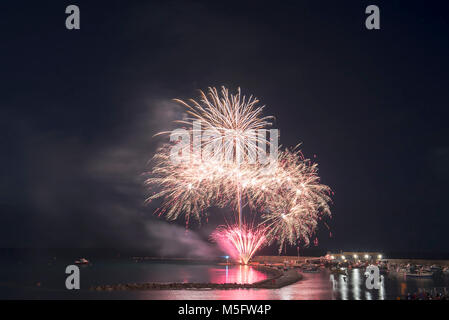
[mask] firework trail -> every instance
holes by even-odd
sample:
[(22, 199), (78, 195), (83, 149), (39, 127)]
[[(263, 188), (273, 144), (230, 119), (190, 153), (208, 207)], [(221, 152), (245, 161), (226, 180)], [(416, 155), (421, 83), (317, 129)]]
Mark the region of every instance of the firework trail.
[[(232, 247), (234, 252), (238, 252), (239, 260), (246, 264), (256, 250), (266, 243), (278, 241), (280, 251), (285, 243), (294, 244), (299, 238), (307, 244), (314, 233), (319, 219), (324, 215), (329, 215), (330, 188), (320, 183), (317, 165), (304, 158), (299, 150), (278, 150), (276, 160), (263, 163), (253, 161), (252, 157), (271, 143), (262, 135), (254, 134), (254, 130), (263, 130), (272, 124), (268, 121), (273, 117), (262, 117), (262, 107), (257, 107), (258, 99), (251, 97), (247, 100), (239, 91), (234, 95), (230, 94), (226, 88), (222, 88), (221, 97), (216, 88), (209, 88), (208, 94), (201, 92), (201, 101), (190, 100), (189, 103), (179, 100), (175, 100), (187, 107), (188, 118), (179, 122), (186, 126), (191, 136), (198, 134), (213, 138), (201, 140), (201, 148), (195, 149), (188, 145), (182, 147), (179, 152), (190, 155), (188, 161), (173, 163), (169, 151), (176, 143), (167, 144), (160, 148), (153, 159), (155, 164), (146, 183), (152, 191), (158, 190), (146, 200), (163, 199), (163, 204), (157, 211), (159, 215), (163, 214), (169, 219), (177, 219), (181, 214), (185, 215), (187, 222), (192, 216), (200, 222), (202, 217), (207, 216), (207, 209), (214, 206), (233, 208), (238, 214), (238, 224), (218, 228), (212, 237), (222, 246), (227, 242), (228, 251)], [(258, 226), (242, 223), (242, 209), (247, 205), (252, 211), (261, 213), (262, 223)], [(204, 157), (204, 151), (213, 146), (213, 156)], [(201, 120), (201, 127), (196, 127), (191, 123), (195, 120)], [(231, 159), (220, 155), (232, 153)]]

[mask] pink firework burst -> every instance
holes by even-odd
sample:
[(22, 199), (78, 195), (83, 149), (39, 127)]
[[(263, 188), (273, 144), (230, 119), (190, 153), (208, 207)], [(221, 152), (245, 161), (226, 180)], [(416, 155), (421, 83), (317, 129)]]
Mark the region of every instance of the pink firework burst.
[(247, 264), (257, 250), (265, 244), (265, 227), (255, 227), (245, 224), (240, 225), (233, 225), (221, 226), (216, 229), (211, 236), (212, 239), (217, 242), (220, 247), (226, 252), (230, 253), (231, 257), (243, 264)]

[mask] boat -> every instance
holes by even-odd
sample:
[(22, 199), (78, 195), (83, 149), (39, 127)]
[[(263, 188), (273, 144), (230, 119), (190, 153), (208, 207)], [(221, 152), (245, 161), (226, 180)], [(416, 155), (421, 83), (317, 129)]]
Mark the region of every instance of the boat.
[(417, 273), (406, 273), (406, 277), (409, 278), (432, 278), (433, 274), (434, 273), (428, 272), (421, 272)]
[(386, 269), (380, 269), (379, 272), (380, 275), (388, 275), (389, 273), (390, 272)]
[(331, 268), (331, 273), (336, 274), (340, 274), (347, 275), (348, 273), (346, 268), (342, 267), (334, 267), (336, 268)]
[(84, 265), (89, 264), (89, 261), (87, 259), (83, 258), (80, 259), (75, 261), (75, 264), (80, 265)]
[(404, 275), (408, 273), (408, 272), (407, 268), (399, 267), (394, 271), (398, 274)]
[(431, 272), (436, 272), (438, 273), (443, 271), (443, 268), (441, 266), (435, 265), (431, 265), (430, 268)]
[(302, 272), (305, 273), (320, 273), (320, 272), (319, 268), (315, 267), (313, 268), (306, 268), (302, 269)]
[(320, 269), (318, 265), (312, 264), (303, 264), (301, 268), (301, 271), (305, 273), (319, 273), (320, 271)]

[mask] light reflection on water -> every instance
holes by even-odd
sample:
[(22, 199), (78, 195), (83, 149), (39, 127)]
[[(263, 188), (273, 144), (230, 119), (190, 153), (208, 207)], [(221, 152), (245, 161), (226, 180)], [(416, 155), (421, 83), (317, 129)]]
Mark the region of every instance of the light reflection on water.
[(304, 279), (289, 286), (279, 289), (249, 289), (227, 290), (188, 290), (152, 292), (148, 291), (139, 293), (139, 296), (133, 298), (148, 299), (228, 299), (239, 300), (248, 299), (261, 300), (266, 299), (279, 300), (322, 300), (345, 299), (351, 300), (360, 299), (372, 300), (395, 299), (400, 296), (404, 297), (407, 292), (416, 292), (420, 288), (428, 288), (429, 290), (435, 287), (449, 286), (449, 278), (419, 279), (405, 279), (404, 277), (390, 276), (382, 276), (379, 290), (366, 288), (366, 278), (362, 269), (354, 269), (350, 271), (348, 276), (340, 275), (333, 275), (329, 271), (325, 270), (320, 273), (303, 273)]
[[(366, 278), (364, 274), (362, 269), (355, 268), (349, 271), (349, 275), (338, 274), (340, 275), (335, 276), (331, 274), (330, 279), (332, 283), (332, 287), (333, 295), (334, 299), (349, 300), (360, 300), (364, 299), (368, 300), (377, 299), (381, 300), (385, 299), (385, 280), (382, 275), (381, 278), (380, 286), (379, 290), (375, 289), (370, 290), (366, 288)], [(396, 282), (398, 279), (391, 279), (392, 283)]]
[[(419, 288), (449, 287), (449, 278), (419, 279), (406, 279), (402, 277), (386, 276), (382, 278), (380, 290), (367, 289), (365, 283), (366, 279), (362, 269), (354, 269), (350, 271), (348, 276), (337, 274), (332, 274), (327, 270), (317, 273), (304, 273), (302, 280), (294, 284), (278, 289), (249, 289), (215, 290), (207, 289), (136, 291), (94, 292), (87, 290), (92, 285), (134, 282), (138, 283), (149, 282), (202, 282), (225, 283), (251, 283), (265, 279), (265, 274), (251, 267), (245, 266), (228, 266), (174, 263), (169, 263), (102, 262), (98, 261), (93, 265), (81, 268), (82, 290), (68, 291), (64, 288), (65, 274), (59, 270), (64, 270), (66, 263), (47, 265), (34, 265), (32, 270), (28, 265), (3, 265), (0, 269), (0, 282), (16, 283), (15, 285), (0, 287), (0, 298), (35, 298), (44, 299), (48, 298), (93, 299), (199, 299), (211, 300), (216, 299), (230, 299), (239, 300), (250, 299), (259, 300), (263, 299), (304, 300), (363, 299), (371, 300), (384, 299), (395, 299), (400, 296), (404, 297), (408, 293), (417, 292)], [(42, 282), (42, 286), (38, 288), (32, 284), (38, 281)]]
[(208, 269), (209, 277), (211, 283), (235, 283), (242, 284), (249, 283), (249, 284), (263, 280), (267, 278), (267, 275), (249, 266), (245, 265), (239, 265), (237, 266), (228, 266), (212, 267)]
[(361, 270), (359, 269), (355, 269), (353, 273), (352, 272), (351, 283), (353, 288), (354, 300), (359, 300), (361, 299), (360, 295), (361, 291), (360, 286), (360, 276)]
[[(0, 299), (55, 298), (63, 298), (67, 296), (74, 298), (88, 299), (92, 298), (117, 297), (121, 299), (133, 298), (145, 298), (145, 292), (114, 292), (96, 294), (88, 288), (100, 285), (112, 285), (122, 283), (174, 282), (193, 283), (236, 283), (241, 284), (252, 283), (266, 279), (268, 275), (250, 266), (205, 264), (197, 263), (183, 263), (152, 261), (137, 262), (128, 260), (116, 261), (103, 261), (99, 260), (87, 266), (80, 266), (81, 289), (74, 294), (65, 288), (65, 267), (72, 262), (58, 261), (54, 263), (18, 263), (14, 261), (9, 261), (0, 265)], [(155, 292), (151, 293), (146, 292), (154, 299), (158, 299), (159, 294)], [(226, 298), (226, 292), (216, 293), (221, 297)], [(161, 297), (165, 296), (169, 298), (170, 294), (162, 293)]]

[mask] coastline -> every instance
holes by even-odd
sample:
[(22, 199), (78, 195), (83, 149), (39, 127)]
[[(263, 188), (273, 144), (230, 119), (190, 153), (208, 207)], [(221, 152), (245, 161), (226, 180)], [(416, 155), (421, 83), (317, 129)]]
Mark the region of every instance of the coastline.
[[(252, 283), (241, 284), (237, 283), (209, 283), (193, 282), (189, 283), (181, 282), (159, 282), (137, 283), (125, 283), (109, 285), (100, 285), (91, 287), (89, 291), (122, 291), (145, 290), (189, 290), (193, 289), (214, 290), (245, 289), (278, 289), (296, 283), (304, 278), (298, 269), (293, 268), (283, 271), (274, 266), (283, 263), (301, 262), (306, 264), (308, 260), (315, 260), (320, 257), (314, 257), (274, 256), (256, 256), (250, 264), (252, 268), (263, 272), (267, 275), (267, 279)], [(429, 264), (449, 265), (449, 260), (404, 259), (387, 259), (393, 263), (404, 264), (408, 263)], [(183, 261), (202, 263), (203, 262), (211, 262), (211, 260), (203, 260), (183, 258), (176, 258), (142, 257), (133, 257), (133, 260), (140, 261), (144, 260)]]
[(130, 283), (111, 285), (103, 285), (92, 287), (91, 286), (90, 291), (119, 291), (142, 290), (175, 290), (198, 289), (213, 289), (217, 290), (240, 289), (277, 289), (297, 282), (302, 279), (302, 275), (295, 269), (291, 269), (287, 271), (282, 271), (275, 268), (264, 266), (252, 266), (252, 267), (269, 275), (269, 278), (250, 284), (226, 283), (181, 283), (177, 282), (171, 283), (160, 283), (156, 282), (146, 283)]

